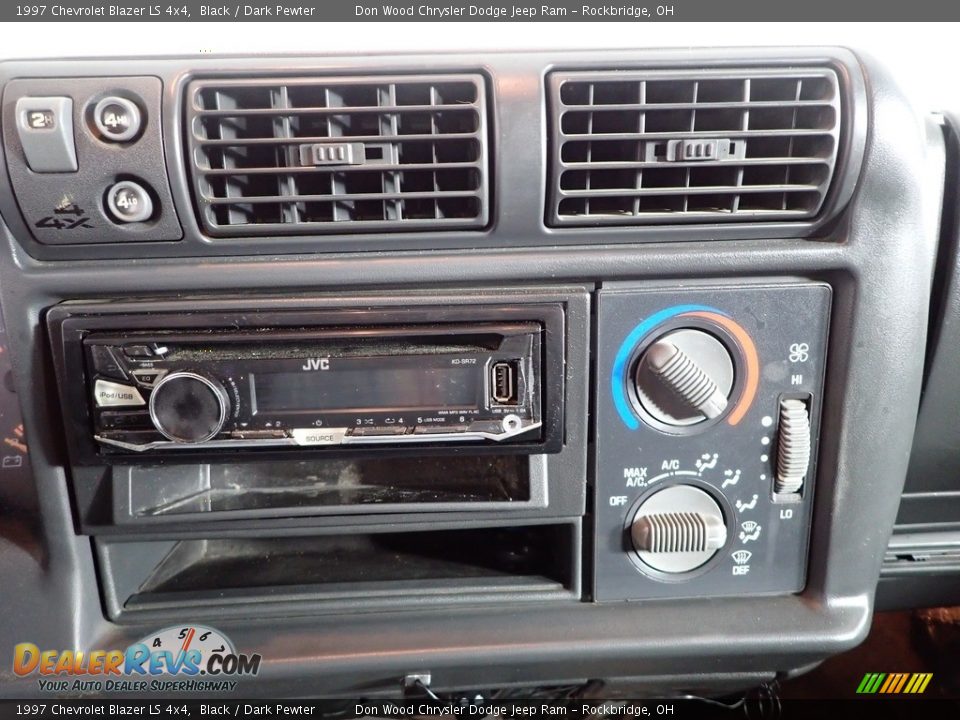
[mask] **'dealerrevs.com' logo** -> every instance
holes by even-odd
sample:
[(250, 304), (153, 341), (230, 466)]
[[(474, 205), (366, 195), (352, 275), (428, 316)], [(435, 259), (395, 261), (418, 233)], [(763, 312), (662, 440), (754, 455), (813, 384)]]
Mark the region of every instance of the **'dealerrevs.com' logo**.
[(233, 678), (258, 675), (262, 655), (237, 653), (233, 643), (217, 629), (199, 625), (171, 626), (123, 649), (82, 651), (78, 650), (42, 650), (34, 643), (25, 642), (15, 646), (13, 668), (15, 674), (22, 677), (37, 673), (39, 690), (49, 692), (160, 692), (233, 691), (239, 683)]

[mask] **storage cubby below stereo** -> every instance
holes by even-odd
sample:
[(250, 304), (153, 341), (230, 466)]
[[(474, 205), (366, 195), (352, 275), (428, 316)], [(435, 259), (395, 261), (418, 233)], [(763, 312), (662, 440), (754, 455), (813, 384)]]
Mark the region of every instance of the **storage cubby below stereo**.
[(501, 527), (453, 528), (398, 532), (394, 530), (280, 535), (275, 534), (157, 540), (95, 539), (107, 612), (111, 619), (154, 621), (180, 617), (236, 618), (348, 612), (472, 604), (575, 600), (580, 597), (580, 520), (563, 523)]
[(324, 458), (276, 461), (119, 465), (105, 469), (112, 503), (112, 522), (118, 525), (189, 523), (239, 519), (419, 512), (470, 511), (543, 508), (548, 504), (546, 456), (500, 455), (464, 455), (397, 457), (376, 455), (358, 458)]

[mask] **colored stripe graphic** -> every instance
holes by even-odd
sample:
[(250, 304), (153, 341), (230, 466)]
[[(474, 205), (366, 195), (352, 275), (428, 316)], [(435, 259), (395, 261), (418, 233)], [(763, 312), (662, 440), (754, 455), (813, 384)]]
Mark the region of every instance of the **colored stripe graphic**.
[(856, 694), (863, 694), (872, 676), (871, 672), (864, 675), (864, 676), (856, 690)]
[(725, 316), (714, 313), (692, 312), (688, 315), (709, 319), (723, 327), (734, 336), (741, 346), (746, 364), (745, 381), (743, 392), (735, 407), (727, 419), (728, 424), (735, 426), (743, 419), (752, 404), (757, 392), (759, 380), (759, 358), (754, 342), (745, 329)]
[(867, 673), (864, 677), (857, 689), (857, 694), (873, 694), (877, 692), (886, 676), (886, 673)]
[(856, 690), (856, 694), (923, 694), (932, 679), (932, 673), (866, 673), (862, 679)]
[(911, 678), (903, 692), (913, 694), (919, 694), (924, 692), (932, 677), (932, 673), (915, 673)]

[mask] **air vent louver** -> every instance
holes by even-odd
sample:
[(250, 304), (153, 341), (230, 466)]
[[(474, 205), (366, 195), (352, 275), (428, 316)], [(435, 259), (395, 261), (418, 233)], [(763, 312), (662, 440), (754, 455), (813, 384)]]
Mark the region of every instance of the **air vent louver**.
[(482, 75), (460, 75), (321, 78), (311, 77), (193, 81), (188, 88), (187, 116), (189, 159), (200, 218), (207, 233), (218, 236), (428, 230), (483, 227), (487, 222), (488, 202), (485, 93)]
[(552, 186), (548, 221), (555, 226), (623, 225), (756, 220), (795, 220), (815, 217), (822, 206), (832, 178), (840, 140), (841, 104), (837, 74), (826, 68), (770, 70), (726, 70), (552, 73)]

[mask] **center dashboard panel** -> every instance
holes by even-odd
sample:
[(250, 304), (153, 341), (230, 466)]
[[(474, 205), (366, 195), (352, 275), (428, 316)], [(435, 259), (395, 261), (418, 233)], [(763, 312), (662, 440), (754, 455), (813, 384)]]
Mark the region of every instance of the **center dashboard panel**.
[[(551, 454), (571, 452), (562, 442), (565, 414), (565, 311), (576, 296), (540, 298), (531, 291), (520, 304), (492, 304), (489, 295), (459, 296), (455, 304), (432, 305), (428, 296), (410, 295), (403, 306), (377, 306), (372, 298), (263, 299), (269, 307), (255, 310), (242, 301), (64, 303), (47, 313), (63, 406), (73, 411), (68, 422), (76, 497), (81, 500), (83, 526), (95, 534), (110, 588), (134, 582), (124, 575), (123, 552), (162, 552), (150, 576), (136, 578), (140, 590), (108, 602), (117, 617), (146, 610), (154, 576), (199, 579), (192, 564), (171, 570), (173, 559), (218, 566), (207, 545), (186, 551), (196, 539), (165, 543), (110, 543), (110, 534), (243, 518), (253, 520), (370, 515), (491, 511), (569, 522), (586, 509), (583, 476), (544, 466)], [(568, 553), (593, 546), (593, 601), (801, 592), (806, 584), (807, 543), (810, 530), (831, 291), (826, 284), (771, 283), (684, 287), (605, 284), (596, 295), (595, 538), (581, 537), (578, 525), (550, 527)], [(570, 592), (579, 588), (579, 558), (557, 554)], [(267, 543), (291, 566), (283, 540), (256, 533), (235, 545)], [(317, 563), (325, 563), (325, 528), (315, 525), (299, 543), (319, 542)], [(314, 593), (319, 602), (332, 580), (320, 572)], [(511, 542), (514, 536), (502, 529), (495, 542)], [(546, 552), (528, 539), (536, 555)]]
[[(257, 692), (296, 693), (306, 679), (318, 693), (396, 693), (408, 673), (430, 671), (435, 689), (547, 684), (613, 677), (672, 691), (750, 685), (811, 664), (858, 641), (867, 629), (883, 549), (895, 515), (921, 379), (902, 348), (922, 345), (937, 226), (929, 191), (943, 181), (938, 130), (920, 124), (880, 67), (843, 49), (580, 53), (326, 58), (156, 58), (119, 67), (112, 61), (2, 63), (4, 127), (0, 203), (6, 241), (0, 281), (31, 448), (43, 525), (35, 539), (62, 569), (51, 582), (78, 604), (71, 616), (33, 608), (45, 633), (116, 644), (178, 622), (213, 622), (243, 649), (269, 643)], [(705, 612), (736, 641), (692, 632)]]

